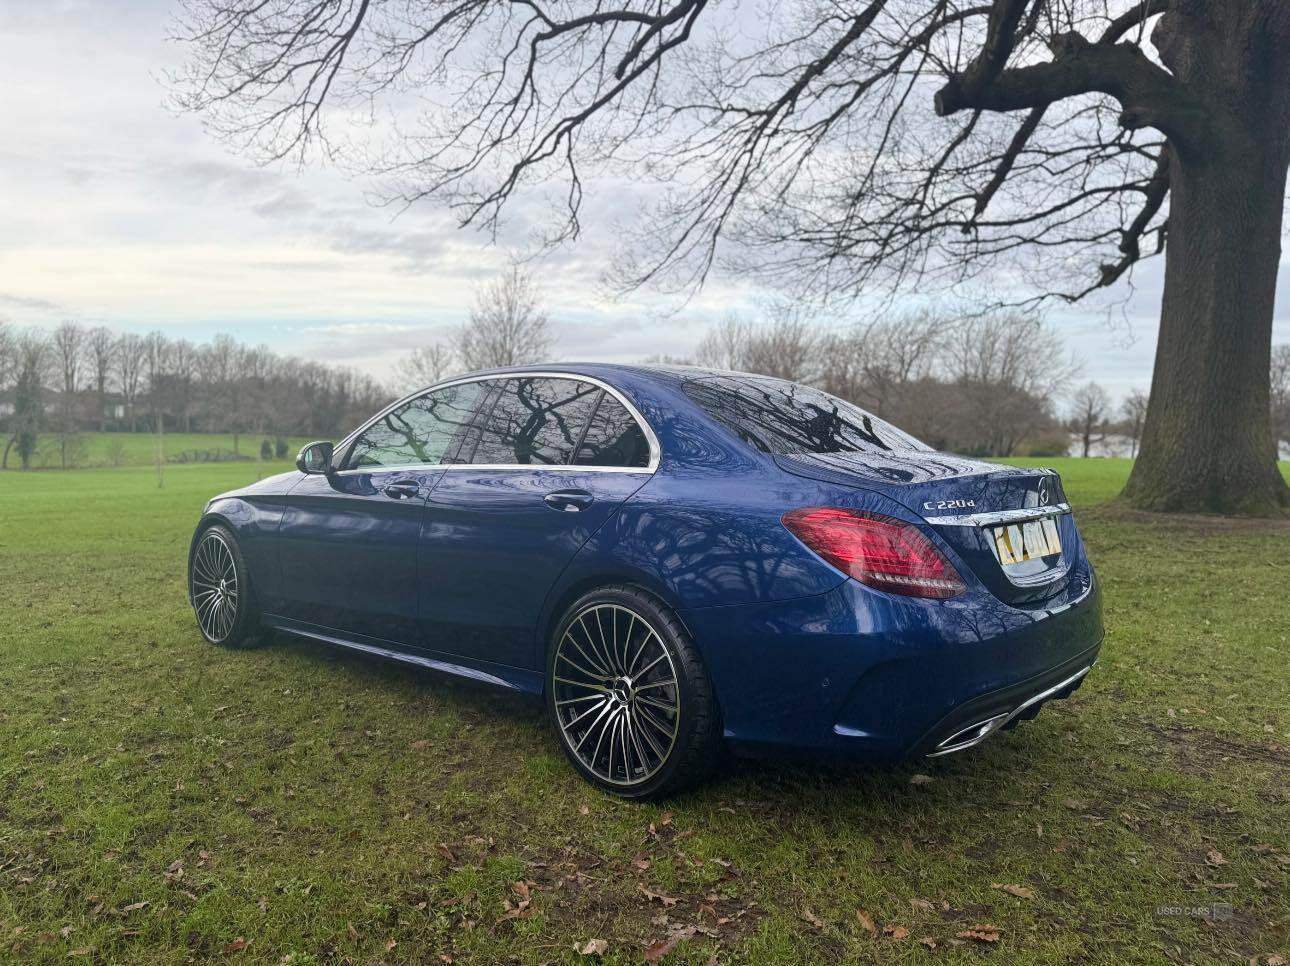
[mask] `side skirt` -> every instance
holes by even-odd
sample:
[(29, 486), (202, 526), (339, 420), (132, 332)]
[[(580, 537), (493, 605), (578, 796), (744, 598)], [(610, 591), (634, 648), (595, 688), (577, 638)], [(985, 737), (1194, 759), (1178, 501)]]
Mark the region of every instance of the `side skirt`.
[(385, 659), (428, 669), (476, 681), (508, 690), (541, 696), (544, 690), (543, 675), (538, 672), (489, 662), (470, 662), (457, 655), (449, 655), (427, 650), (405, 650), (373, 642), (361, 641), (341, 636), (339, 631), (319, 627), (288, 618), (265, 614), (262, 619), (263, 626)]

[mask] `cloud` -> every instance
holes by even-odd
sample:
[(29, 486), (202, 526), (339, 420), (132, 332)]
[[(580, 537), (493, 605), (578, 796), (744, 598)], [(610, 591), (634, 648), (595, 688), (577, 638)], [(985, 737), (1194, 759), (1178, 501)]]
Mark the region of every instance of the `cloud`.
[[(161, 106), (164, 93), (151, 75), (182, 55), (163, 39), (171, 0), (103, 0), (79, 4), (71, 17), (62, 4), (15, 4), (0, 35), (0, 126), (15, 133), (0, 149), (0, 182), (7, 188), (0, 212), (0, 308), (20, 323), (51, 325), (65, 317), (137, 331), (158, 328), (199, 341), (221, 331), (289, 353), (354, 364), (383, 376), (402, 352), (445, 336), (469, 311), (475, 286), (506, 267), (510, 251), (531, 252), (536, 246), (536, 230), (562, 201), (562, 191), (539, 186), (514, 200), (497, 237), (457, 226), (455, 213), (432, 201), (404, 210), (368, 205), (365, 192), (380, 193), (380, 185), (353, 179), (333, 167), (255, 166), (211, 140), (196, 117), (172, 115)], [(598, 282), (625, 223), (630, 225), (656, 196), (659, 187), (621, 177), (586, 182), (582, 239), (532, 262), (555, 326), (560, 357), (627, 361), (657, 354), (690, 355), (707, 325), (731, 311), (756, 319), (762, 291), (751, 279), (715, 274), (707, 288), (684, 304), (654, 292), (638, 292), (616, 301), (605, 299)], [(1052, 310), (1053, 322), (1087, 358), (1086, 377), (1105, 380), (1119, 390), (1149, 382), (1164, 267), (1156, 258), (1135, 271), (1135, 288), (1111, 319), (1094, 304)], [(1290, 266), (1284, 265), (1278, 284), (1276, 338), (1290, 342)], [(92, 90), (85, 71), (71, 68), (91, 51)]]
[(57, 313), (65, 311), (62, 306), (55, 302), (41, 298), (18, 296), (0, 292), (0, 305), (39, 312)]

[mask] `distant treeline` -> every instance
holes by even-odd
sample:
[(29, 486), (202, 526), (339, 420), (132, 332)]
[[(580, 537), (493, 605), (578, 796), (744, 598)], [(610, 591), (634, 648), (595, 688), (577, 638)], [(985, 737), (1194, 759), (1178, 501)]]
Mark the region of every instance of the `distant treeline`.
[[(278, 356), (263, 346), (249, 348), (222, 334), (205, 345), (64, 323), (51, 333), (0, 326), (0, 437), (5, 467), (13, 453), (27, 467), (41, 433), (57, 434), (59, 457), (44, 464), (78, 465), (75, 435), (82, 430), (217, 432), (254, 437), (252, 452), (281, 456), (284, 437), (339, 438), (393, 396), (462, 370), (540, 362), (550, 354), (553, 333), (532, 281), (517, 269), (479, 291), (468, 321), (445, 343), (431, 343), (407, 353), (395, 369), (397, 391), (355, 370)], [(1135, 453), (1148, 400), (1136, 389), (1117, 407), (1097, 383), (1073, 384), (1083, 367), (1055, 330), (1036, 317), (1018, 312), (886, 314), (869, 320), (816, 322), (801, 309), (778, 307), (756, 322), (730, 317), (708, 329), (691, 357), (653, 360), (753, 372), (812, 384), (856, 403), (937, 448), (974, 456), (1064, 456), (1073, 448), (1087, 457), (1110, 437), (1121, 437)], [(1273, 348), (1271, 397), (1274, 425), (1282, 439), (1290, 438), (1290, 345)]]
[(389, 398), (389, 390), (374, 379), (355, 370), (280, 356), (263, 346), (249, 347), (221, 334), (205, 345), (170, 339), (158, 332), (145, 336), (65, 323), (50, 332), (34, 329), (17, 330), (0, 321), (0, 466), (28, 465), (42, 433), (58, 435), (61, 465), (76, 465), (76, 434), (83, 430), (217, 432), (253, 436), (256, 448), (264, 437), (333, 437), (343, 433)]

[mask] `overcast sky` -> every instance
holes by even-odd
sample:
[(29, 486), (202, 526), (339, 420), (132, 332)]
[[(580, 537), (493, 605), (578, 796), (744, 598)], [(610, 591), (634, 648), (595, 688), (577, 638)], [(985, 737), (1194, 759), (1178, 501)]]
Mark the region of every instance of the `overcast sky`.
[[(221, 331), (301, 357), (354, 365), (384, 378), (401, 351), (436, 338), (466, 315), (473, 287), (505, 265), (507, 253), (472, 231), (458, 231), (445, 211), (431, 203), (399, 213), (368, 203), (375, 187), (331, 169), (258, 168), (205, 135), (198, 119), (168, 111), (159, 74), (182, 59), (182, 50), (165, 39), (172, 10), (166, 0), (94, 0), (87, 2), (0, 0), (0, 319), (49, 327), (67, 319), (202, 341)], [(648, 292), (621, 302), (599, 297), (597, 281), (609, 258), (615, 220), (633, 213), (632, 185), (591, 183), (584, 239), (539, 266), (546, 300), (557, 327), (559, 358), (633, 361), (657, 353), (687, 355), (710, 324), (731, 309), (752, 318), (761, 294), (745, 281), (718, 277), (678, 312), (676, 300)], [(1096, 305), (1050, 313), (1050, 318), (1084, 359), (1085, 373), (1118, 395), (1149, 384), (1162, 265), (1158, 260), (1136, 273), (1136, 292), (1112, 323)], [(1283, 260), (1277, 311), (1277, 339), (1290, 342), (1290, 275)], [(507, 230), (523, 238), (522, 214)]]

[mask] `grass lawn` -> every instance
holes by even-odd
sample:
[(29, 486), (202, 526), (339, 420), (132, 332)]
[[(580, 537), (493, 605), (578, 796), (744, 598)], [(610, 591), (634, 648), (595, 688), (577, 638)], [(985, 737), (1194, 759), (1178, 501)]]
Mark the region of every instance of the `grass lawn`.
[(1231, 963), (1289, 953), (1290, 799), (1290, 606), (1290, 522), (1156, 518), (1097, 503), (1118, 490), (1128, 466), (1120, 461), (1039, 460), (1062, 470), (1105, 589), (1108, 635), (1100, 664), (1078, 695), (968, 754), (889, 769), (737, 762), (705, 788), (660, 807), (620, 804), (586, 787), (566, 765), (535, 704), (281, 636), (256, 652), (228, 652), (202, 642), (184, 598), (184, 561), (192, 524), (208, 495), (253, 479), (254, 464), (169, 467), (160, 491), (150, 468), (0, 475), (0, 960), (45, 961), (441, 962), (578, 962), (574, 947), (603, 938), (608, 962), (637, 962), (676, 938), (666, 962), (833, 963), (848, 961)]
[[(73, 461), (80, 467), (108, 467), (150, 465), (155, 463), (155, 437), (150, 433), (82, 432), (75, 435), (73, 447), (78, 451), (78, 458)], [(249, 433), (240, 434), (236, 441), (232, 434), (206, 433), (165, 433), (162, 438), (163, 454), (169, 459), (185, 452), (218, 450), (237, 453), (253, 461), (258, 455), (261, 442), (264, 437)], [(56, 433), (42, 433), (38, 438), (38, 448), (30, 465), (37, 470), (62, 468), (60, 438)], [(307, 440), (299, 438), (287, 438), (291, 460)], [(9, 468), (14, 469), (20, 464), (16, 452), (9, 454)]]

